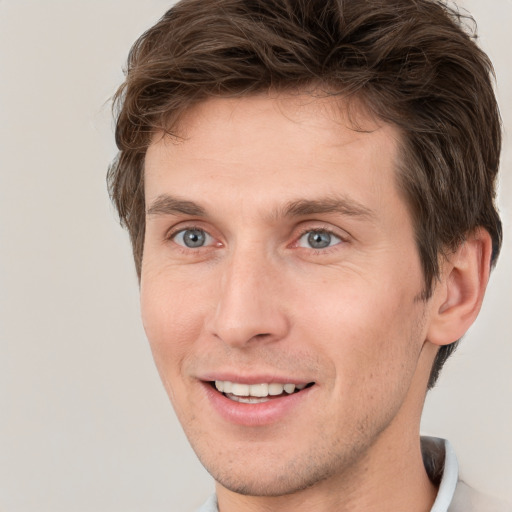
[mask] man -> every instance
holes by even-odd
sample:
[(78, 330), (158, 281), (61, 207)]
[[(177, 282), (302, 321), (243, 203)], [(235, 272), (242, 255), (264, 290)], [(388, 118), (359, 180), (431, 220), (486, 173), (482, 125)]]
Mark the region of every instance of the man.
[(110, 191), (123, 223), (129, 228), (140, 285), (143, 322), (162, 381), (195, 453), (216, 481), (216, 494), (201, 511), (437, 511), (505, 510), (457, 481), (457, 462), (448, 441), (419, 438), (420, 418), (426, 391), (433, 386), (445, 361), (479, 312), (491, 268), (501, 246), (501, 224), (494, 203), (501, 140), (499, 115), (490, 78), (492, 64), (461, 27), (462, 18), (439, 1), (423, 0), (182, 0), (136, 42), (129, 57), (126, 81), (117, 92), (117, 142), (120, 152), (109, 173)]

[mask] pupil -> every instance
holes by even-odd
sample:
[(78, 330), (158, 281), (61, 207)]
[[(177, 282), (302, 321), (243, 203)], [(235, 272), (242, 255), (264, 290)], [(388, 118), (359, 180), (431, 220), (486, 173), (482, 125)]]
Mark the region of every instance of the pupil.
[(184, 242), (186, 246), (192, 248), (197, 247), (201, 247), (205, 242), (205, 235), (203, 231), (199, 230), (187, 230), (184, 235)]
[(324, 232), (311, 232), (308, 237), (308, 242), (312, 248), (321, 249), (319, 248), (324, 248), (329, 246), (331, 242), (331, 234)]

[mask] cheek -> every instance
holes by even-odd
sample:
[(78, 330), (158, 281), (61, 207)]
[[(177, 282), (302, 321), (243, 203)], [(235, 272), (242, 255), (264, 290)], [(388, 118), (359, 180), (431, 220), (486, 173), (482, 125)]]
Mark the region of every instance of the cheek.
[(323, 353), (335, 363), (336, 375), (335, 385), (346, 389), (364, 386), (374, 388), (374, 383), (391, 381), (404, 372), (404, 365), (414, 369), (416, 356), (421, 348), (422, 340), (422, 305), (414, 301), (416, 288), (403, 288), (390, 282), (358, 283), (347, 280), (343, 283), (326, 286), (309, 294), (310, 308), (301, 308), (305, 313), (301, 320), (302, 325), (309, 331), (308, 338), (316, 343), (318, 352)]
[(188, 292), (186, 287), (181, 286), (164, 274), (154, 274), (150, 271), (144, 271), (141, 280), (141, 311), (144, 328), (159, 372), (167, 377), (174, 375), (179, 371), (194, 341), (199, 336), (202, 326), (197, 300), (198, 293)]

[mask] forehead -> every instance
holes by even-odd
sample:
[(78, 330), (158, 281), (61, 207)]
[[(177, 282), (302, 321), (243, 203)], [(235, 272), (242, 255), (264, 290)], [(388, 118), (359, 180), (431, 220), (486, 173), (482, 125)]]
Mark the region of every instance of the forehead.
[[(309, 134), (311, 141), (320, 142), (325, 146), (339, 146), (365, 139), (364, 134), (374, 134), (372, 138), (390, 137), (390, 141), (400, 138), (399, 129), (377, 118), (361, 99), (355, 96), (350, 99), (338, 95), (286, 93), (262, 93), (238, 98), (217, 97), (202, 101), (190, 107), (179, 115), (169, 131), (174, 134), (173, 142), (178, 145), (184, 142), (190, 147), (196, 142), (203, 144), (209, 134), (218, 140), (229, 130), (236, 131), (242, 136), (250, 130), (253, 135), (259, 132), (260, 137), (253, 140), (253, 147), (264, 140), (264, 134), (274, 134), (264, 142), (272, 147), (272, 141), (279, 142), (275, 135), (278, 129), (280, 138), (286, 137), (297, 138), (300, 132)], [(154, 134), (153, 143), (158, 142), (162, 135), (162, 132)]]
[(396, 128), (371, 116), (361, 103), (354, 100), (349, 103), (341, 98), (282, 94), (273, 97), (262, 95), (231, 99), (223, 98), (207, 100), (188, 110), (180, 120), (177, 137), (156, 133), (146, 155), (145, 168), (146, 205), (162, 193), (183, 194), (197, 197), (201, 195), (206, 202), (215, 200), (207, 194), (209, 186), (219, 190), (226, 189), (232, 192), (230, 200), (235, 200), (236, 194), (255, 203), (256, 197), (261, 197), (266, 207), (271, 199), (287, 201), (298, 198), (315, 199), (315, 195), (348, 194), (357, 202), (364, 204), (375, 193), (396, 195), (396, 165), (400, 134)]

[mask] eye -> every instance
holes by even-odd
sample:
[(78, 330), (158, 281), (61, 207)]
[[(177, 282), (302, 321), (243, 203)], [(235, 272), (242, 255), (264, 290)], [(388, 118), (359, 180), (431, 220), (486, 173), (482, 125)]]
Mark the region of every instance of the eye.
[(201, 229), (193, 228), (188, 229), (184, 229), (179, 231), (172, 236), (173, 241), (179, 245), (189, 248), (199, 248), (208, 245), (212, 243), (213, 239), (208, 233)]
[(297, 245), (301, 247), (316, 249), (324, 249), (332, 246), (342, 242), (341, 238), (326, 230), (312, 230), (303, 234), (299, 239)]

